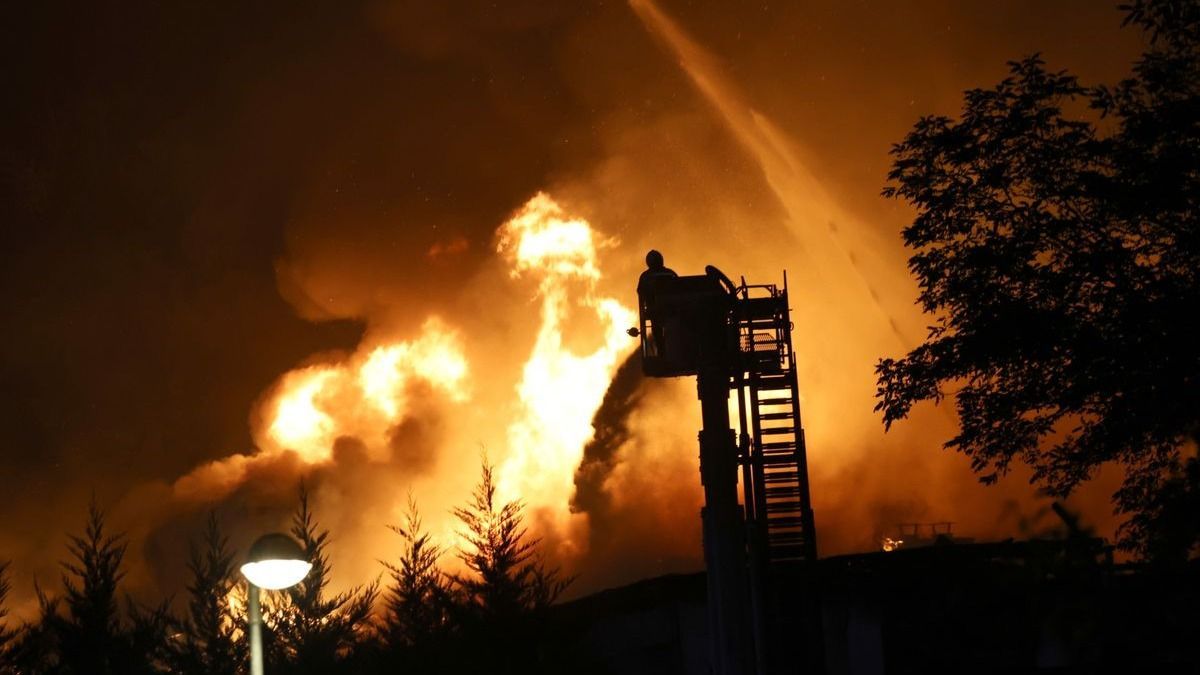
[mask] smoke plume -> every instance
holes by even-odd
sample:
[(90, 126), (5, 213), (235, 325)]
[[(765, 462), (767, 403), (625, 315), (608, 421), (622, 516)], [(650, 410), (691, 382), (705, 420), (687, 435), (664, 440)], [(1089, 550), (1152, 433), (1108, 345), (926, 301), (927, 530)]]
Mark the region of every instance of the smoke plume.
[[(7, 388), (0, 557), (13, 559), (15, 611), (33, 613), (32, 579), (56, 580), (66, 532), (77, 529), (93, 489), (129, 542), (127, 589), (142, 598), (181, 597), (187, 542), (215, 510), (240, 551), (263, 531), (283, 529), (304, 480), (319, 520), (331, 530), (336, 589), (374, 579), (397, 545), (390, 531), (411, 491), (440, 545), (459, 541), (450, 509), (469, 496), (482, 450), (496, 463), (503, 496), (521, 500), (552, 561), (579, 575), (573, 594), (701, 565), (696, 391), (688, 380), (642, 382), (629, 353), (636, 281), (646, 249), (658, 248), (682, 275), (713, 265), (753, 283), (779, 283), (787, 270), (819, 539), (824, 555), (872, 549), (895, 521), (954, 520), (962, 534), (986, 539), (1039, 530), (1042, 503), (1019, 470), (995, 488), (981, 488), (962, 457), (938, 449), (955, 420), (926, 408), (885, 436), (874, 412), (874, 361), (903, 352), (925, 330), (897, 234), (912, 214), (879, 199), (889, 148), (922, 113), (955, 113), (963, 90), (1002, 77), (1005, 61), (1036, 50), (1092, 82), (1116, 80), (1139, 45), (1122, 42), (1118, 13), (1094, 3), (877, 5), (481, 2), (264, 4), (150, 3), (72, 7), (30, 2), (14, 8), (4, 49), (11, 107), (0, 152), (5, 294), (12, 301), (0, 361)], [(1070, 504), (1103, 534), (1111, 476), (1103, 475)]]

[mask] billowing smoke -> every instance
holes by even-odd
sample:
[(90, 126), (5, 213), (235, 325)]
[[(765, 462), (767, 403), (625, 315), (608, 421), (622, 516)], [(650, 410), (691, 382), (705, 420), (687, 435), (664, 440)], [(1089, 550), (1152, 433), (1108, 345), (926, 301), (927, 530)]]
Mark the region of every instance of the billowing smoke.
[(599, 528), (608, 529), (612, 497), (606, 490), (606, 483), (618, 461), (618, 451), (633, 437), (628, 418), (641, 402), (646, 379), (642, 374), (640, 352), (633, 352), (619, 367), (608, 388), (592, 423), (594, 436), (584, 447), (583, 456), (574, 475), (575, 490), (570, 503), (572, 512), (588, 514), (589, 520), (590, 536), (595, 538)]
[[(635, 317), (619, 300), (601, 294), (599, 251), (620, 245), (615, 239), (601, 236), (587, 221), (571, 215), (548, 194), (538, 192), (496, 229), (495, 251), (503, 266), (485, 268), (472, 292), (486, 285), (494, 304), (485, 320), (527, 317), (512, 329), (527, 340), (523, 351), (502, 356), (519, 366), (503, 380), (482, 364), (496, 364), (494, 336), (468, 317), (453, 320), (430, 316), (410, 336), (383, 329), (368, 333), (353, 352), (320, 355), (283, 375), (262, 398), (252, 418), (257, 446), (253, 453), (232, 455), (200, 466), (166, 486), (137, 491), (136, 502), (158, 501), (157, 522), (140, 521), (152, 550), (182, 546), (170, 539), (205, 510), (236, 511), (239, 530), (283, 529), (300, 482), (310, 490), (324, 522), (350, 557), (335, 568), (336, 581), (349, 585), (378, 575), (377, 561), (388, 557), (393, 543), (384, 525), (395, 521), (409, 493), (416, 497), (437, 540), (451, 549), (458, 540), (450, 509), (468, 495), (484, 453), (496, 465), (499, 498), (524, 502), (532, 528), (552, 562), (577, 568), (588, 554), (590, 523), (568, 509), (573, 479), (592, 434), (591, 422), (617, 370), (619, 383), (637, 371), (627, 364), (623, 371), (616, 364), (634, 345), (625, 332)], [(159, 585), (178, 585), (177, 578), (158, 578)], [(166, 566), (150, 561), (151, 573)]]
[[(659, 248), (682, 275), (714, 263), (735, 279), (780, 283), (788, 270), (817, 525), (823, 555), (870, 549), (894, 522), (953, 520), (964, 535), (986, 538), (1041, 531), (1045, 508), (1018, 472), (995, 488), (980, 488), (962, 457), (938, 449), (954, 423), (942, 410), (922, 409), (886, 436), (873, 410), (875, 359), (900, 353), (924, 334), (896, 233), (910, 214), (876, 199), (892, 143), (924, 112), (953, 113), (962, 89), (1000, 77), (1005, 59), (1059, 43), (1076, 52), (1046, 56), (1066, 67), (1095, 52), (1124, 69), (1112, 46), (1116, 13), (1089, 5), (1022, 8), (1039, 16), (1014, 23), (1002, 4), (919, 8), (883, 5), (658, 6), (641, 0), (633, 3), (470, 3), (460, 11), (435, 3), (343, 3), (290, 15), (286, 31), (271, 10), (233, 22), (218, 12), (180, 20), (163, 6), (134, 25), (190, 28), (202, 58), (144, 70), (174, 52), (119, 52), (114, 43), (62, 53), (112, 55), (110, 79), (77, 76), (101, 93), (63, 114), (35, 112), (53, 153), (39, 161), (5, 159), (4, 180), (21, 188), (14, 202), (34, 214), (62, 206), (60, 230), (36, 221), (46, 255), (4, 269), (10, 277), (37, 281), (11, 297), (65, 297), (53, 315), (21, 314), (12, 324), (39, 326), (28, 342), (4, 349), (32, 366), (4, 370), (29, 395), (5, 409), (8, 430), (27, 431), (7, 465), (2, 556), (16, 559), (16, 592), (53, 581), (64, 529), (77, 526), (91, 484), (131, 540), (129, 584), (149, 598), (179, 593), (186, 543), (209, 510), (216, 510), (240, 548), (264, 530), (285, 528), (301, 481), (311, 491), (318, 518), (332, 531), (336, 586), (366, 583), (394, 551), (393, 524), (411, 491), (441, 545), (457, 541), (451, 509), (469, 495), (483, 452), (497, 465), (506, 497), (522, 498), (551, 558), (579, 576), (573, 593), (701, 565), (696, 433), (700, 412), (692, 381), (641, 381), (629, 337), (636, 280), (646, 248)], [(199, 88), (146, 130), (159, 90), (125, 90), (163, 70), (162, 89), (182, 96), (177, 71)], [(54, 163), (82, 155), (57, 148), (93, 148), (97, 99), (112, 102), (97, 170)], [(121, 240), (88, 232), (117, 232), (133, 215), (178, 226), (182, 234)], [(1114, 477), (1103, 474), (1082, 500), (1085, 520), (1098, 521)], [(98, 320), (120, 309), (115, 298), (131, 298), (147, 315)], [(1021, 31), (1018, 25), (1082, 32), (1069, 40)], [(211, 44), (233, 45), (221, 68), (210, 67)], [(32, 374), (76, 373), (47, 391)], [(65, 346), (42, 336), (94, 332)], [(57, 103), (58, 90), (13, 97)], [(24, 480), (40, 462), (48, 479)], [(104, 226), (79, 228), (80, 213)], [(171, 41), (166, 28), (144, 39)], [(123, 284), (117, 268), (137, 272)]]

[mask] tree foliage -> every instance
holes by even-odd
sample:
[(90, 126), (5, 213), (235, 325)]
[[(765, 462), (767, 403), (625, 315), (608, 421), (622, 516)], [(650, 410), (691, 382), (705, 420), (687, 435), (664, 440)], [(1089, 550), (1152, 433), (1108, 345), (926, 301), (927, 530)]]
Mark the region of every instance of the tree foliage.
[(51, 598), (43, 592), (39, 585), (35, 580), (34, 590), (39, 606), (39, 617), (37, 621), (23, 625), (6, 653), (7, 661), (4, 665), (8, 670), (0, 669), (6, 675), (10, 673), (25, 674), (38, 674), (54, 672), (59, 659), (52, 629), (59, 610), (58, 598)]
[[(466, 540), (459, 553), (467, 571), (451, 576), (440, 568), (443, 550), (424, 529), (416, 500), (410, 496), (402, 522), (391, 528), (403, 542), (396, 560), (381, 562), (390, 577), (380, 614), (372, 614), (378, 593), (376, 584), (330, 594), (330, 532), (317, 522), (308, 493), (302, 486), (290, 533), (301, 545), (313, 568), (297, 586), (264, 596), (264, 641), (267, 671), (292, 673), (451, 672), (536, 672), (527, 647), (541, 638), (540, 610), (556, 599), (568, 582), (542, 564), (537, 555), (538, 541), (527, 536), (520, 502), (498, 505), (492, 467), (484, 460), (480, 482), (468, 503), (453, 512), (466, 527)], [(62, 594), (51, 596), (35, 584), (40, 610), (38, 618), (14, 630), (7, 620), (8, 564), (0, 560), (0, 675), (208, 674), (229, 675), (245, 672), (249, 663), (245, 589), (235, 569), (235, 557), (214, 513), (189, 549), (187, 596), (182, 615), (172, 615), (167, 602), (150, 608), (119, 600), (126, 543), (122, 535), (109, 532), (103, 512), (93, 500), (82, 532), (68, 537), (68, 558), (62, 564)]]
[(293, 518), (291, 533), (300, 543), (312, 568), (302, 582), (275, 595), (276, 601), (269, 606), (264, 617), (272, 634), (270, 643), (275, 646), (274, 658), (280, 663), (277, 667), (293, 673), (324, 673), (334, 671), (356, 658), (363, 640), (371, 633), (372, 606), (377, 595), (377, 586), (356, 587), (339, 594), (327, 593), (332, 568), (328, 556), (329, 531), (320, 528), (310, 507), (308, 492), (302, 487), (300, 491), (299, 504)]
[(10, 672), (11, 659), (10, 654), (17, 632), (7, 622), (8, 612), (6, 601), (11, 588), (8, 572), (10, 561), (0, 561), (0, 674)]
[(69, 536), (68, 549), (71, 559), (62, 563), (63, 603), (68, 614), (55, 624), (67, 672), (119, 672), (129, 655), (125, 653), (118, 609), (117, 588), (124, 575), (121, 565), (126, 549), (122, 535), (105, 533), (103, 513), (94, 501), (90, 504), (88, 517), (83, 534)]
[(244, 638), (246, 629), (244, 613), (235, 611), (229, 597), (238, 590), (238, 585), (227, 537), (222, 534), (217, 517), (214, 513), (209, 515), (199, 544), (192, 543), (187, 564), (191, 579), (187, 587), (188, 597), (187, 616), (173, 621), (178, 637), (172, 646), (170, 657), (172, 671), (184, 675), (234, 675), (242, 671), (248, 660), (247, 644)]
[(386, 590), (382, 634), (389, 647), (396, 649), (411, 648), (428, 642), (446, 630), (448, 622), (448, 605), (451, 599), (448, 579), (437, 565), (443, 549), (434, 543), (429, 533), (423, 530), (422, 520), (415, 500), (410, 493), (403, 523), (389, 528), (401, 537), (403, 545), (399, 559), (394, 563), (386, 561), (382, 563), (388, 571), (391, 581)]
[[(907, 416), (915, 402), (953, 397), (961, 427), (947, 445), (966, 454), (985, 483), (995, 482), (1017, 460), (1033, 468), (1033, 480), (1053, 495), (1065, 495), (1110, 461), (1124, 468), (1125, 482), (1114, 498), (1117, 510), (1133, 517), (1122, 530), (1122, 545), (1138, 551), (1179, 557), (1198, 546), (1200, 512), (1170, 515), (1161, 510), (1195, 504), (1195, 499), (1153, 500), (1168, 485), (1195, 492), (1195, 440), (1200, 432), (1200, 351), (1197, 347), (1200, 247), (1200, 2), (1181, 0), (1140, 0), (1124, 7), (1127, 22), (1147, 32), (1152, 41), (1129, 78), (1111, 87), (1086, 87), (1067, 71), (1050, 71), (1037, 55), (1010, 64), (1010, 75), (993, 88), (967, 91), (961, 118), (925, 116), (896, 147), (885, 193), (915, 206), (916, 218), (903, 232), (923, 309), (934, 317), (927, 340), (901, 359), (884, 358), (877, 365), (879, 405), (886, 426)], [(1168, 538), (1151, 533), (1157, 526), (1189, 523)]]
[(16, 673), (71, 675), (77, 674), (98, 675), (110, 674), (133, 675), (163, 672), (167, 623), (166, 605), (145, 609), (128, 600), (122, 614), (117, 591), (124, 574), (122, 567), (126, 546), (122, 535), (106, 532), (103, 512), (93, 499), (89, 506), (88, 515), (82, 534), (68, 536), (68, 560), (61, 562), (63, 594), (60, 598), (51, 598), (37, 588), (41, 614), (38, 623), (26, 627), (11, 652)]
[(451, 576), (467, 608), (484, 620), (495, 620), (513, 617), (550, 605), (561, 593), (571, 580), (560, 578), (556, 570), (548, 570), (535, 555), (539, 540), (528, 538), (523, 522), (523, 504), (519, 501), (497, 504), (493, 467), (485, 457), (481, 463), (481, 478), (466, 506), (455, 508), (453, 512), (465, 528), (463, 535), (466, 546), (460, 548), (458, 556), (472, 574)]

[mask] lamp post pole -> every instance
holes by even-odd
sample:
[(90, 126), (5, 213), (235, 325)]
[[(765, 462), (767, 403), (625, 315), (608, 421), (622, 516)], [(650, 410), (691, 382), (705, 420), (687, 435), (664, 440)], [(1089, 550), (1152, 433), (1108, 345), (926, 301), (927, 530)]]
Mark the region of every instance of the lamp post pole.
[(250, 675), (263, 675), (264, 670), (263, 661), (261, 589), (280, 590), (297, 584), (307, 575), (312, 566), (306, 558), (303, 548), (292, 537), (279, 533), (270, 533), (261, 537), (251, 545), (246, 563), (240, 568), (248, 583), (248, 628), (250, 644)]
[(250, 646), (250, 675), (263, 675), (262, 615), (260, 601), (261, 591), (255, 584), (248, 582), (248, 622)]

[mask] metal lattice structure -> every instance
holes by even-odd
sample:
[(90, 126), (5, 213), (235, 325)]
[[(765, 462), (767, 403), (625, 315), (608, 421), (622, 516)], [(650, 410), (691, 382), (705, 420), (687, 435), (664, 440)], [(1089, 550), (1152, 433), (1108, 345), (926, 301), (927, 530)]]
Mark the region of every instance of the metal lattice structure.
[(785, 274), (783, 288), (773, 285), (739, 286), (730, 321), (736, 327), (742, 367), (734, 375), (732, 383), (738, 394), (741, 435), (739, 462), (742, 468), (743, 504), (750, 529), (749, 545), (766, 562), (815, 560), (817, 556), (816, 535), (808, 480), (807, 457), (801, 411)]

